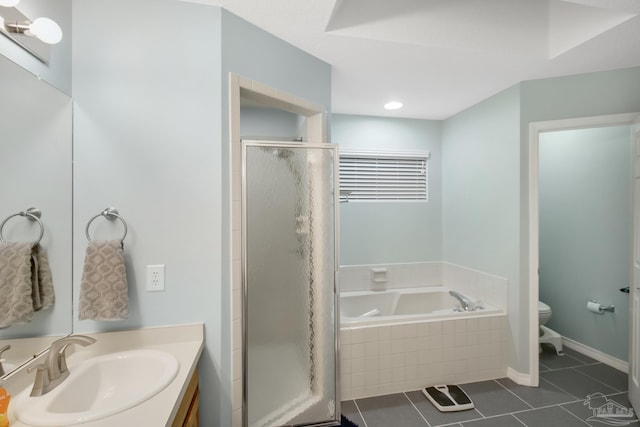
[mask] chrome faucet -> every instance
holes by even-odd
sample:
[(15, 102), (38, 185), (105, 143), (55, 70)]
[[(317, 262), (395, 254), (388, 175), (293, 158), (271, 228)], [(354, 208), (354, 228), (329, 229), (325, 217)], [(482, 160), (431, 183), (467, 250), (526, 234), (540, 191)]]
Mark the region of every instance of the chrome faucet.
[(5, 371), (3, 366), (2, 363), (5, 360), (3, 359), (2, 358), (2, 354), (6, 351), (10, 349), (11, 349), (11, 345), (6, 345), (0, 348), (0, 376), (4, 376), (6, 372)]
[(28, 373), (36, 368), (36, 375), (30, 396), (40, 396), (49, 392), (55, 388), (65, 380), (69, 375), (69, 371), (67, 367), (65, 353), (68, 346), (74, 344), (85, 346), (92, 344), (97, 341), (93, 338), (88, 336), (78, 335), (71, 335), (55, 341), (51, 345), (48, 352), (47, 358), (43, 364), (32, 366), (28, 369)]
[(460, 303), (462, 310), (467, 311), (475, 311), (477, 308), (475, 304), (473, 302), (463, 295), (455, 291), (451, 290), (450, 289), (449, 293), (452, 297), (456, 298)]

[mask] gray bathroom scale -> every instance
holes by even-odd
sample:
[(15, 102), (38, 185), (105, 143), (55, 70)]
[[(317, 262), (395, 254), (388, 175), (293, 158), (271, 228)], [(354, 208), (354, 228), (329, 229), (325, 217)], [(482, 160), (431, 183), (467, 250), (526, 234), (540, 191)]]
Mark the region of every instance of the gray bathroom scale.
[(438, 385), (436, 386), (426, 387), (422, 389), (423, 393), (429, 400), (439, 411), (444, 412), (462, 411), (474, 408), (474, 404), (465, 392), (458, 385)]

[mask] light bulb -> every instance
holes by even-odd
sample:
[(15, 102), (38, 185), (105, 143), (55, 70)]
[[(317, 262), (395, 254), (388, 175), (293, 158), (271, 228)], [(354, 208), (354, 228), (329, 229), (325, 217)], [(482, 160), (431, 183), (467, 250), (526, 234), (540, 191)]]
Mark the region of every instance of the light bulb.
[(32, 34), (45, 43), (50, 44), (55, 44), (61, 41), (63, 35), (60, 26), (54, 21), (50, 19), (45, 17), (41, 17), (34, 20), (29, 26), (29, 30)]
[(0, 0), (0, 6), (7, 7), (13, 7), (17, 5), (20, 1), (21, 0)]

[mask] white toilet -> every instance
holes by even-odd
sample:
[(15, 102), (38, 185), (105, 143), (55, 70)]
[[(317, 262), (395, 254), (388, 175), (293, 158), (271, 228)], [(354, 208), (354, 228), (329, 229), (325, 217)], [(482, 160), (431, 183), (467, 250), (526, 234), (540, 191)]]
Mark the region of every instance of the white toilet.
[[(558, 355), (563, 355), (562, 340), (560, 335), (556, 332), (543, 325), (548, 322), (552, 315), (552, 309), (546, 304), (538, 300), (539, 333), (539, 344), (549, 343), (554, 346)], [(538, 351), (542, 352), (542, 345)]]

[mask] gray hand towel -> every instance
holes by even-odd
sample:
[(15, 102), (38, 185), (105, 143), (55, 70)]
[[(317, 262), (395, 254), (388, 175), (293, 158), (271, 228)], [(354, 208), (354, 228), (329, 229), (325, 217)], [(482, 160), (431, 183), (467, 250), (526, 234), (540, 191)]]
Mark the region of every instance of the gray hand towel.
[(55, 301), (54, 291), (51, 273), (47, 257), (39, 244), (30, 242), (0, 242), (0, 328), (26, 323), (32, 320), (34, 312), (50, 307)]
[(96, 320), (105, 321), (124, 320), (128, 315), (128, 288), (122, 242), (118, 240), (98, 241), (90, 241), (87, 247), (82, 277), (79, 304), (79, 320)]

